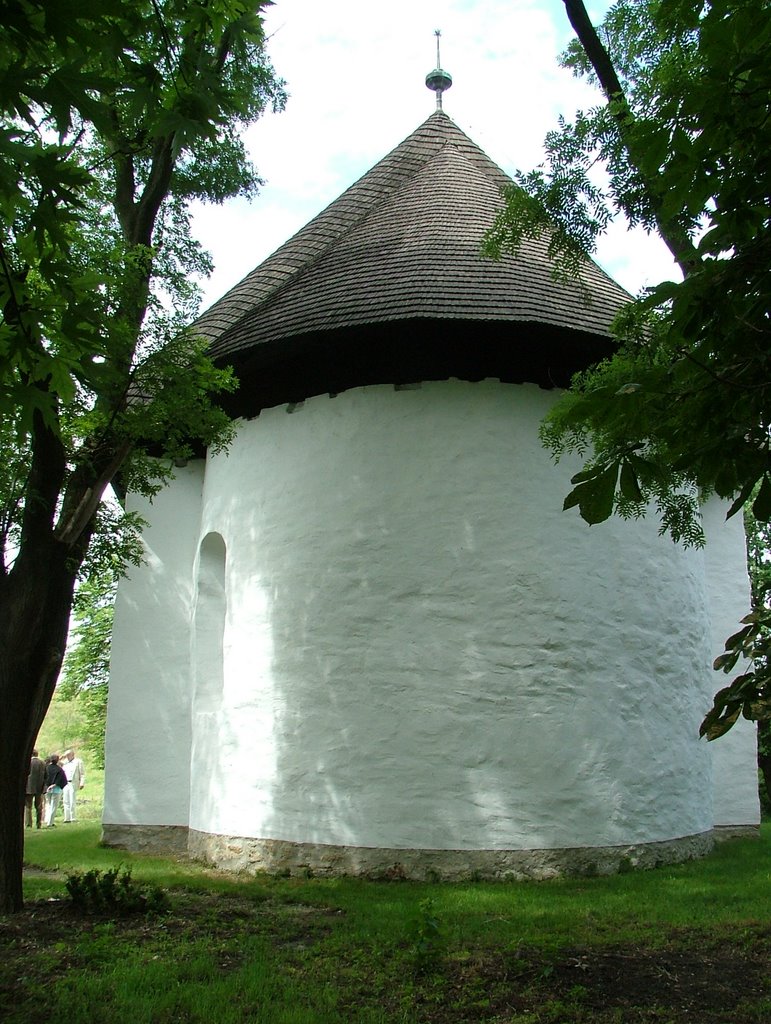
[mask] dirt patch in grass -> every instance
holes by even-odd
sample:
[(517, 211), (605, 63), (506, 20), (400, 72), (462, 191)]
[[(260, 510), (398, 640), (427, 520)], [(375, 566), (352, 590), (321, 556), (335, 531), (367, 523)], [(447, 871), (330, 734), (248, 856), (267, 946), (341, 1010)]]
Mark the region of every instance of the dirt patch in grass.
[[(67, 900), (30, 902), (22, 913), (0, 919), (0, 1014), (22, 1024), (43, 1019), (48, 1010), (57, 1010), (49, 966), (53, 955), (62, 972), (92, 972), (115, 964), (117, 969), (128, 948), (141, 947), (173, 962), (188, 942), (207, 943), (219, 971), (249, 970), (239, 952), (246, 936), (264, 936), (276, 971), (302, 977), (309, 993), (331, 987), (337, 996), (340, 1021), (355, 1022), (376, 1006), (394, 1021), (427, 1024), (657, 1024), (767, 1024), (771, 1019), (771, 928), (763, 922), (704, 934), (682, 930), (666, 935), (658, 948), (607, 943), (595, 948), (453, 949), (446, 945), (421, 958), (404, 936), (395, 936), (393, 945), (363, 948), (346, 944), (346, 916), (339, 910), (303, 905), (269, 897), (259, 899), (175, 890), (170, 913), (160, 918), (131, 917), (111, 919), (80, 916)], [(94, 937), (103, 933), (104, 941), (94, 955)]]
[(456, 965), (456, 978), (447, 963), (439, 965), (433, 977), (444, 979), (442, 1005), (431, 1010), (431, 987), (420, 1019), (428, 1024), (459, 1024), (476, 1020), (538, 1024), (573, 1024), (588, 1021), (610, 1024), (694, 1024), (764, 1024), (771, 1021), (771, 930), (758, 928), (750, 938), (745, 934), (740, 941), (726, 937), (718, 942), (687, 934), (659, 949), (606, 944), (599, 948), (562, 948), (546, 956), (536, 950), (520, 950), (510, 955), (480, 954)]

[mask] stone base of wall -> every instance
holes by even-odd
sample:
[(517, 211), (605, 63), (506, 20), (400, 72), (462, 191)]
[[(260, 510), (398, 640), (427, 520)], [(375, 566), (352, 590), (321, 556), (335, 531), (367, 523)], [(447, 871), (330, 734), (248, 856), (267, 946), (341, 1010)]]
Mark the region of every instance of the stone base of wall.
[(188, 838), (189, 830), (187, 826), (158, 826), (136, 825), (102, 824), (102, 843), (107, 846), (134, 851), (169, 856), (188, 856)]
[(350, 847), (221, 836), (191, 831), (188, 846), (190, 856), (223, 869), (238, 872), (322, 877), (351, 876), (388, 880), (404, 879), (426, 881), (501, 880), (547, 879), (564, 875), (594, 876), (675, 863), (707, 855), (713, 847), (713, 835), (709, 832), (668, 841), (615, 847), (542, 850), (417, 850)]
[[(705, 856), (713, 847), (716, 836), (712, 831), (666, 841), (609, 847), (538, 850), (419, 850), (336, 846), (216, 835), (190, 830), (182, 826), (151, 826), (103, 825), (103, 841), (106, 845), (144, 852), (178, 856), (185, 855), (226, 871), (312, 877), (358, 876), (376, 880), (459, 881), (476, 880), (543, 880), (565, 875), (592, 876), (652, 868)], [(733, 834), (758, 835), (758, 828), (749, 826), (732, 828)], [(729, 838), (727, 829), (720, 829), (720, 838)]]
[(755, 825), (723, 825), (715, 826), (713, 833), (716, 841), (721, 841), (740, 838), (760, 838), (760, 824)]

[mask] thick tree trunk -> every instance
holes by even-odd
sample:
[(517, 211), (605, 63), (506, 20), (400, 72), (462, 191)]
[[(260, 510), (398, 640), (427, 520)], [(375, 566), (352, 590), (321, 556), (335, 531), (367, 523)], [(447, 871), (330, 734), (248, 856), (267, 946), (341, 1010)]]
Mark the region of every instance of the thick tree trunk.
[(12, 913), (22, 909), (23, 821), (24, 795), (32, 747), (52, 697), (65, 649), (75, 581), (79, 560), (70, 548), (56, 541), (50, 536), (28, 546), (10, 574), (0, 581), (0, 741), (4, 764), (0, 782), (0, 913)]
[(22, 879), (24, 831), (22, 810), (32, 747), (51, 701), (64, 656), (76, 579), (94, 529), (94, 513), (80, 516), (80, 530), (56, 531), (57, 511), (82, 507), (86, 498), (96, 492), (101, 466), (91, 464), (91, 478), (72, 475), (65, 487), (67, 456), (59, 435), (50, 429), (39, 412), (32, 421), (30, 470), (25, 486), (19, 547), (9, 571), (3, 563), (0, 575), (0, 746), (5, 760), (0, 778), (0, 913), (13, 913), (23, 908)]

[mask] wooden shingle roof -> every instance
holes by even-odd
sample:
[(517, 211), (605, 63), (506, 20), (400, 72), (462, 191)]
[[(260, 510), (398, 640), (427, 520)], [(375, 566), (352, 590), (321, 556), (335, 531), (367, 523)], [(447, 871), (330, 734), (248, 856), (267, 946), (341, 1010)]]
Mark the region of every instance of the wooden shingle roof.
[[(524, 364), (533, 358), (523, 347), (558, 340), (560, 351), (572, 336), (579, 347), (589, 339), (608, 344), (611, 320), (629, 295), (593, 263), (587, 262), (580, 282), (556, 282), (551, 278), (546, 239), (529, 240), (518, 255), (495, 262), (481, 256), (482, 238), (502, 204), (501, 190), (512, 180), (441, 111), (436, 111), (397, 147), (202, 315), (195, 327), (210, 343), (210, 352), (217, 360), (255, 369), (264, 380), (270, 365), (280, 364), (285, 383), (289, 374), (287, 360), (309, 345), (317, 361), (341, 361), (340, 353), (320, 352), (324, 347), (354, 345), (357, 361), (367, 363), (364, 350), (383, 348), (384, 339), (410, 334), (412, 351), (430, 336), (439, 352), (443, 330), (449, 340), (464, 325), (476, 325), (488, 336), (494, 329), (499, 347), (505, 332), (508, 363), (519, 348)], [(390, 373), (383, 366), (374, 373), (365, 370), (357, 383), (368, 383)], [(300, 390), (340, 388), (339, 383), (319, 381)], [(587, 360), (569, 358), (571, 372)], [(436, 368), (439, 375), (454, 372), (450, 365)], [(426, 357), (419, 372), (431, 376)], [(484, 373), (499, 373), (495, 366), (486, 366)], [(349, 373), (345, 387), (356, 383)]]

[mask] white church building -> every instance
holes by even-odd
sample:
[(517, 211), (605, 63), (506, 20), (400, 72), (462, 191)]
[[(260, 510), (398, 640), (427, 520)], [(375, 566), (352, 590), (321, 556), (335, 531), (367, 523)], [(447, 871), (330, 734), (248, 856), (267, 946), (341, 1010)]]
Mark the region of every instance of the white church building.
[(576, 463), (555, 464), (538, 440), (538, 425), (574, 372), (611, 351), (610, 320), (629, 296), (596, 265), (587, 263), (580, 283), (553, 281), (543, 239), (494, 264), (479, 252), (510, 179), (439, 109), (386, 157), (213, 306), (198, 322), (217, 360), (234, 365), (241, 386), (227, 401), (239, 427), (230, 451), (191, 460), (151, 505), (134, 501), (147, 520), (144, 564), (121, 584), (116, 604), (108, 717), (104, 840), (118, 847), (178, 851), (233, 869), (438, 879), (547, 877), (562, 872), (604, 872), (676, 861), (708, 853), (717, 834), (753, 831), (759, 822), (754, 730), (745, 721), (714, 744), (698, 739), (698, 727), (720, 682), (710, 663), (747, 609), (748, 585), (740, 516), (726, 523), (718, 504), (704, 508), (707, 546), (688, 551), (659, 534), (655, 517), (590, 526), (562, 506)]

